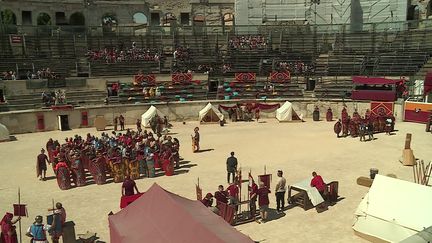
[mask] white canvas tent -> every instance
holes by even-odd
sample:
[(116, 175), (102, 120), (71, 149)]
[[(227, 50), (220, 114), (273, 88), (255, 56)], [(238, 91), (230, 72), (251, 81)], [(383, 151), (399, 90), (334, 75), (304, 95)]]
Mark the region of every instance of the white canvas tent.
[(288, 101), (286, 101), (281, 107), (276, 110), (276, 119), (280, 122), (284, 122), (291, 121), (295, 120), (300, 121), (303, 119), (297, 115), (292, 106), (292, 103)]
[(144, 127), (150, 127), (150, 121), (157, 113), (162, 119), (165, 115), (154, 106), (152, 105), (143, 115), (142, 113), (141, 120), (141, 125)]
[(0, 123), (0, 142), (2, 141), (6, 141), (10, 140), (10, 135), (9, 131), (6, 126)]
[(200, 123), (209, 123), (222, 121), (224, 119), (224, 115), (210, 103), (209, 103), (200, 111), (199, 112), (199, 119)]
[(352, 228), (359, 236), (375, 242), (400, 242), (431, 226), (432, 226), (432, 211), (429, 204), (432, 200), (432, 191), (430, 187), (406, 181), (384, 176), (376, 175), (376, 176), (370, 189), (359, 205), (355, 213), (355, 222)]

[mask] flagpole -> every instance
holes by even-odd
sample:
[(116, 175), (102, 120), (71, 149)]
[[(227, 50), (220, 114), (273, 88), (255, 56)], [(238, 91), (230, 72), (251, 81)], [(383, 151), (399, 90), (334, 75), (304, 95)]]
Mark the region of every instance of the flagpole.
[[(19, 239), (20, 243), (22, 243), (22, 231), (21, 220), (19, 220), (19, 233), (20, 231)], [(18, 188), (18, 203), (19, 207), (21, 207), (20, 204), (20, 188)], [(21, 214), (20, 212), (19, 214)]]

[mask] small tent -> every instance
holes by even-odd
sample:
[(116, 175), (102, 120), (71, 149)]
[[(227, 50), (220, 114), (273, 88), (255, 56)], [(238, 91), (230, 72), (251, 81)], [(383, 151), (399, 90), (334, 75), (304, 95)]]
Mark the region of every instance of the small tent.
[(222, 121), (224, 119), (224, 115), (210, 103), (208, 103), (199, 113), (199, 119), (200, 123), (209, 123)]
[(150, 127), (150, 121), (157, 113), (162, 119), (165, 115), (154, 106), (152, 105), (143, 115), (142, 113), (141, 119), (141, 123), (143, 127)]
[[(372, 185), (369, 191), (360, 203), (355, 213), (355, 221), (352, 227), (356, 234), (370, 241), (377, 242), (399, 242), (404, 241), (423, 231), (432, 225), (432, 210), (430, 210), (430, 203), (432, 200), (432, 191), (430, 187), (406, 181), (385, 176), (376, 175)], [(418, 242), (427, 242), (425, 241), (415, 241)]]
[(150, 242), (154, 243), (181, 242), (232, 243), (251, 243), (255, 242), (247, 236), (238, 231), (209, 209), (203, 205), (200, 201), (187, 199), (167, 191), (162, 188), (157, 184), (153, 184), (144, 194), (119, 212), (113, 215), (109, 216), (110, 240), (111, 243), (135, 243)]
[(292, 106), (292, 103), (288, 101), (286, 101), (281, 107), (276, 110), (276, 118), (279, 122), (294, 121), (300, 121), (303, 119), (297, 115)]
[(6, 126), (0, 123), (0, 142), (5, 141), (9, 141), (10, 139), (10, 135), (9, 131)]

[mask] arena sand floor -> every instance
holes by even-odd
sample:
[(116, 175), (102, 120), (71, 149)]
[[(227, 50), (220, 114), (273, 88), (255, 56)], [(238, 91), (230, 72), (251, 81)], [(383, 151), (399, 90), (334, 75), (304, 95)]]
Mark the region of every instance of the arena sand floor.
[[(226, 159), (231, 151), (234, 151), (245, 176), (250, 169), (253, 176), (263, 173), (265, 164), (268, 172), (275, 176), (277, 169), (282, 169), (289, 185), (310, 177), (312, 171), (317, 171), (328, 182), (332, 180), (339, 180), (339, 196), (344, 199), (320, 214), (314, 209), (306, 211), (298, 207), (291, 208), (278, 218), (264, 224), (250, 223), (235, 227), (240, 231), (257, 241), (272, 243), (277, 242), (366, 242), (354, 234), (351, 228), (354, 218), (353, 213), (368, 189), (356, 184), (356, 178), (360, 176), (369, 176), (369, 168), (378, 168), (380, 174), (394, 174), (401, 179), (413, 181), (412, 168), (402, 166), (398, 161), (401, 156), (406, 133), (413, 133), (412, 146), (415, 156), (429, 161), (432, 157), (432, 135), (425, 132), (425, 125), (419, 124), (397, 122), (396, 127), (397, 131), (395, 135), (376, 134), (376, 140), (369, 142), (360, 142), (358, 138), (337, 138), (333, 131), (333, 122), (315, 122), (308, 120), (303, 123), (279, 123), (274, 119), (267, 119), (259, 123), (253, 122), (228, 123), (224, 128), (216, 124), (200, 126), (201, 140), (201, 148), (209, 151), (193, 154), (191, 150), (191, 135), (198, 122), (174, 123), (173, 134), (180, 139), (182, 156), (186, 162), (181, 169), (181, 174), (170, 177), (165, 176), (149, 179), (136, 180), (139, 190), (143, 192), (156, 182), (167, 190), (191, 199), (195, 199), (195, 184), (199, 176), (203, 194), (216, 191), (219, 184), (226, 185)], [(12, 204), (17, 202), (17, 188), (21, 188), (22, 202), (28, 204), (29, 217), (22, 220), (24, 230), (30, 225), (36, 215), (46, 215), (52, 199), (62, 202), (67, 211), (68, 219), (75, 221), (77, 234), (92, 231), (97, 233), (103, 241), (109, 242), (108, 213), (119, 211), (119, 201), (121, 194), (121, 184), (91, 185), (62, 192), (58, 187), (55, 178), (44, 182), (36, 179), (35, 164), (37, 155), (46, 142), (51, 137), (60, 141), (75, 134), (85, 135), (86, 133), (101, 134), (93, 128), (65, 131), (58, 131), (16, 135), (17, 141), (0, 143), (0, 214), (12, 210)], [(272, 191), (270, 207), (275, 209), (275, 197)], [(47, 175), (53, 178), (53, 172), (50, 168)]]

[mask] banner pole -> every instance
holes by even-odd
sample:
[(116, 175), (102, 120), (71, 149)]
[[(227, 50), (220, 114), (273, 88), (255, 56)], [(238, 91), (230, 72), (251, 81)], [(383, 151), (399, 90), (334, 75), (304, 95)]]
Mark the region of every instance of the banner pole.
[[(19, 230), (20, 234), (19, 235), (19, 239), (20, 243), (22, 243), (22, 229), (21, 220), (19, 220)], [(19, 207), (21, 207), (20, 204), (20, 188), (18, 188), (18, 203)]]

